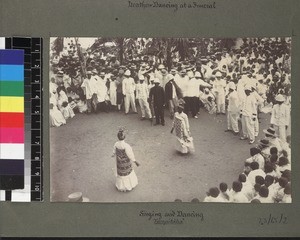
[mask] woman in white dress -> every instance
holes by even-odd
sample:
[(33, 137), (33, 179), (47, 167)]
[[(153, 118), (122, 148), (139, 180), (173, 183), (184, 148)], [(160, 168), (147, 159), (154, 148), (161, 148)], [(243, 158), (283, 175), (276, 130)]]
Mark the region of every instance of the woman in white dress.
[(113, 156), (116, 156), (117, 175), (116, 176), (116, 186), (118, 190), (123, 192), (130, 191), (138, 185), (138, 180), (132, 165), (133, 162), (137, 165), (135, 166), (140, 166), (139, 162), (136, 161), (135, 158), (133, 151), (130, 145), (124, 141), (125, 137), (124, 129), (120, 129), (117, 135), (119, 141), (116, 142), (114, 146), (113, 152)]

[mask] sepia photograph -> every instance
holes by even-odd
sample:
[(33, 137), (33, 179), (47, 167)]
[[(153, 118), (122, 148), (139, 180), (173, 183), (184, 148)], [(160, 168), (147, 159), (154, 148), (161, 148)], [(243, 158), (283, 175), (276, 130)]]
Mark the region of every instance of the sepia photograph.
[(291, 182), (291, 37), (205, 38), (165, 38), (51, 37), (50, 41), (49, 84), (50, 170), (50, 202), (197, 202), (236, 203), (292, 203)]

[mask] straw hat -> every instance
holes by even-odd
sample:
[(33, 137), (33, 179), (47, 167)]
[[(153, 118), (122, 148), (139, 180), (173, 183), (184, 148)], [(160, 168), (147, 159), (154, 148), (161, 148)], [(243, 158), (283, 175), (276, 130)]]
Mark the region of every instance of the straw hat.
[(83, 197), (83, 196), (82, 192), (73, 192), (75, 193), (71, 193), (68, 197), (68, 201), (71, 202), (88, 202), (91, 201), (87, 198)]

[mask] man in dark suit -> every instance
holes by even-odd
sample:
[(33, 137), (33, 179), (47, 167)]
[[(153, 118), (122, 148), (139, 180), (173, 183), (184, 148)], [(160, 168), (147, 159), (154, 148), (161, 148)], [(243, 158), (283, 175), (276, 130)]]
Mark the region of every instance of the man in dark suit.
[(165, 90), (166, 104), (168, 104), (169, 109), (170, 113), (170, 118), (173, 119), (174, 115), (174, 114), (177, 110), (178, 104), (178, 98), (182, 96), (180, 88), (178, 86), (174, 80), (174, 76), (172, 74), (168, 74), (167, 77), (168, 82), (167, 82), (165, 86)]
[(160, 85), (159, 87), (160, 82), (159, 79), (156, 78), (154, 81), (155, 86), (150, 89), (150, 93), (149, 96), (150, 100), (153, 104), (154, 108), (156, 122), (155, 126), (156, 125), (160, 124), (164, 126), (165, 125), (164, 114), (164, 108), (163, 108), (165, 101), (165, 95), (164, 90)]

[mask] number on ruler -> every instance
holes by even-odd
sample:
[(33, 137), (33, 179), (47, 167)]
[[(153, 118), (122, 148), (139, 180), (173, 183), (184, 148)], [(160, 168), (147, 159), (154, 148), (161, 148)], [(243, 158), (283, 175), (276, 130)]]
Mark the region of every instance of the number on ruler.
[(35, 114), (39, 114), (40, 112), (39, 111), (35, 111)]
[(39, 145), (40, 143), (39, 142), (35, 142), (35, 144)]
[(38, 175), (41, 173), (37, 172), (35, 174), (36, 176), (40, 176)]
[(34, 160), (40, 160), (40, 158), (39, 157), (35, 157)]
[(39, 99), (39, 96), (37, 95), (36, 94), (35, 99)]
[(39, 186), (35, 186), (35, 191), (39, 191), (40, 189), (40, 187)]

